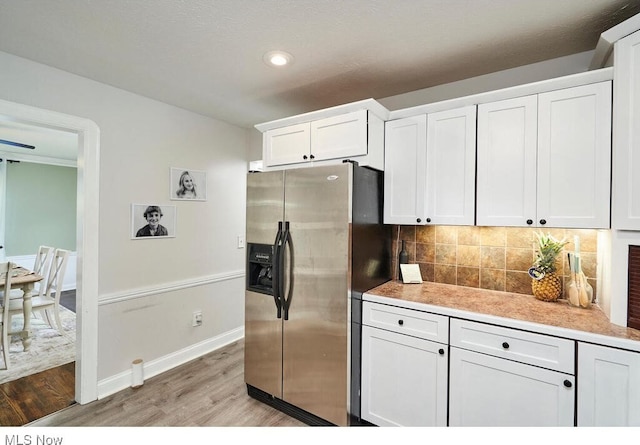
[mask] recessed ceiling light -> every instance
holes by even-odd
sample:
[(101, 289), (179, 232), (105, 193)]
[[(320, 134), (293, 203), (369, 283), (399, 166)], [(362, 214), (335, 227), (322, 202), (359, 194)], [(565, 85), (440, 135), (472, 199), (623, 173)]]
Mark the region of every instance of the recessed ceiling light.
[(264, 54), (263, 61), (264, 59), (265, 63), (271, 66), (278, 66), (276, 67), (284, 66), (290, 64), (293, 60), (293, 56), (287, 52), (281, 51), (270, 51)]

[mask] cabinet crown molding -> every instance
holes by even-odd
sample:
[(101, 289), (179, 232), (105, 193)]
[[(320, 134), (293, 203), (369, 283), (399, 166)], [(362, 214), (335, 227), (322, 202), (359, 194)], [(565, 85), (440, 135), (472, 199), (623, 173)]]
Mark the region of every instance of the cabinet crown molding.
[(255, 125), (255, 128), (263, 133), (269, 130), (275, 129), (297, 124), (311, 122), (348, 113), (365, 109), (371, 113), (384, 121), (389, 119), (389, 110), (373, 99), (367, 99), (346, 104), (315, 111), (288, 117), (268, 122)]

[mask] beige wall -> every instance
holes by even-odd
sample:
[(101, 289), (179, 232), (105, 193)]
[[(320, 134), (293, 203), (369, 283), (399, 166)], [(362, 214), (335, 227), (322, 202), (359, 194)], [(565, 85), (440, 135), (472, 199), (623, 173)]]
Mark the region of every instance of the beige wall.
[[(244, 233), (247, 156), (247, 130), (53, 68), (0, 52), (0, 99), (89, 119), (97, 124), (100, 134), (99, 178), (100, 196), (89, 197), (99, 202), (98, 303), (98, 379), (103, 380), (129, 370), (133, 359), (142, 357), (146, 362), (174, 357), (178, 351), (188, 351), (234, 330), (241, 330), (244, 323), (244, 249), (237, 249), (237, 236)], [(177, 212), (176, 238), (131, 240), (131, 203), (175, 205)], [(170, 200), (170, 167), (206, 171), (208, 188), (206, 202), (179, 202)], [(191, 326), (192, 312), (202, 310), (203, 326), (195, 328)], [(162, 363), (168, 367), (177, 363)]]

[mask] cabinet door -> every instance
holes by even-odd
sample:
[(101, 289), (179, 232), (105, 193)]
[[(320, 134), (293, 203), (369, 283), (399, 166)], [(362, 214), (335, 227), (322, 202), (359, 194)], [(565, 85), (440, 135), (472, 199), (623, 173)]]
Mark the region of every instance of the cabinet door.
[(580, 343), (578, 345), (578, 383), (577, 414), (578, 426), (640, 426), (640, 353), (630, 352), (602, 346)]
[(536, 170), (537, 136), (537, 95), (522, 97), (478, 105), (477, 164), (477, 205), (476, 224), (480, 226), (537, 226), (536, 211)]
[(311, 122), (311, 150), (310, 157), (314, 160), (322, 160), (344, 158), (355, 156), (367, 155), (367, 110), (360, 110), (346, 114)]
[(266, 166), (282, 165), (296, 163), (305, 162), (310, 153), (310, 123), (304, 123), (266, 131), (263, 136), (263, 152), (264, 162)]
[(475, 154), (476, 138), (476, 105), (427, 115), (427, 157), (426, 161), (427, 173), (425, 215), (425, 222), (435, 224), (468, 225), (474, 225), (475, 213), (475, 180), (476, 158)]
[(612, 228), (626, 230), (640, 230), (640, 173), (640, 126), (638, 122), (640, 118), (640, 30), (620, 40), (615, 44), (614, 85), (614, 132), (613, 136), (614, 152), (612, 202), (613, 206), (612, 217)]
[(449, 426), (574, 426), (574, 376), (569, 375), (457, 348), (450, 347), (450, 381)]
[(424, 203), (427, 121), (426, 114), (385, 122), (384, 203), (384, 224), (419, 224), (424, 222)]
[(611, 82), (607, 81), (540, 94), (538, 98), (538, 156), (537, 211), (538, 222), (553, 227), (582, 228), (608, 228), (610, 224), (611, 143)]
[(363, 419), (380, 426), (446, 426), (447, 406), (447, 346), (441, 344), (363, 325), (362, 342), (362, 370), (361, 415)]

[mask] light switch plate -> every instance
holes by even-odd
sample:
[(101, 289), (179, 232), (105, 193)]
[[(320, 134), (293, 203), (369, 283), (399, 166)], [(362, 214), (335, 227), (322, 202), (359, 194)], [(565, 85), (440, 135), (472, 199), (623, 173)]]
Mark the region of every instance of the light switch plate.
[(245, 246), (245, 239), (243, 235), (238, 235), (237, 238), (237, 248), (240, 249), (244, 248)]

